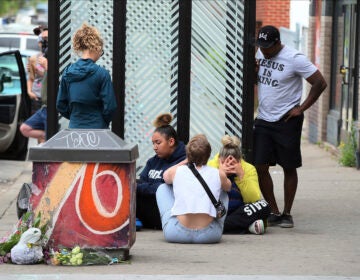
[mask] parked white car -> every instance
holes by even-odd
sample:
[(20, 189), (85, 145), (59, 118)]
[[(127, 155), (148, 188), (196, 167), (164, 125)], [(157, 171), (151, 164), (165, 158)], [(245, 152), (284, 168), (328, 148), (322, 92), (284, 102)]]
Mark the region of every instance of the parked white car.
[(34, 35), (35, 34), (21, 33), (0, 33), (0, 52), (3, 52), (13, 50), (18, 50), (23, 54), (27, 56), (30, 56), (39, 52), (40, 51), (38, 43), (38, 36)]
[(19, 131), (19, 127), (30, 115), (31, 108), (30, 103), (30, 99), (27, 93), (25, 67), (28, 57), (17, 50), (0, 53), (0, 159), (19, 160), (25, 160), (26, 158), (28, 145), (28, 138), (24, 137)]

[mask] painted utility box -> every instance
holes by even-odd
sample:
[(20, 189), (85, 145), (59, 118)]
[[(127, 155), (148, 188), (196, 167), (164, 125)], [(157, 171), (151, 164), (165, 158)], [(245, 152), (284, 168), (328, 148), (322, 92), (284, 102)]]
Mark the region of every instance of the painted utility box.
[(119, 255), (124, 260), (128, 259), (130, 247), (134, 244), (136, 236), (135, 222), (136, 218), (135, 208), (136, 174), (136, 160), (138, 156), (138, 146), (127, 143), (109, 130), (80, 130), (66, 129), (59, 132), (43, 145), (30, 148), (28, 159), (33, 162), (32, 186), (30, 206), (35, 215), (40, 214), (42, 226), (48, 222), (47, 245), (50, 249), (57, 250), (61, 248), (72, 248), (76, 246), (83, 248), (98, 250), (105, 250), (109, 253)]

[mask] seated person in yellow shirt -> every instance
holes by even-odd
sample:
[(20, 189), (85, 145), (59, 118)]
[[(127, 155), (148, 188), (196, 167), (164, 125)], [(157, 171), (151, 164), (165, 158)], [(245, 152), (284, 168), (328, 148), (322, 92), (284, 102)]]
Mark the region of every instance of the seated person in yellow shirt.
[(224, 135), (221, 141), (223, 145), (218, 153), (215, 157), (208, 161), (208, 165), (214, 167), (221, 169), (225, 172), (232, 183), (231, 189), (228, 193), (229, 199), (229, 205), (227, 214), (224, 225), (224, 233), (234, 234), (241, 233), (246, 233), (263, 234), (265, 231), (265, 222), (270, 213), (270, 208), (267, 202), (262, 199), (261, 192), (259, 185), (257, 173), (255, 167), (245, 161), (242, 157), (240, 146), (240, 140), (235, 136)]

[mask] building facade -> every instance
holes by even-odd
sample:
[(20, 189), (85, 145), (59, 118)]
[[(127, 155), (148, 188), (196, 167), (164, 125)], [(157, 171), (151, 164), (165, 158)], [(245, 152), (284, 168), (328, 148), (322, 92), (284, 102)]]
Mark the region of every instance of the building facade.
[(308, 129), (307, 136), (311, 142), (326, 142), (336, 147), (343, 143), (348, 143), (350, 138), (355, 138), (355, 145), (357, 160), (357, 167), (359, 167), (359, 110), (360, 106), (359, 97), (359, 39), (360, 23), (358, 15), (359, 7), (357, 0), (337, 0), (333, 1), (325, 0), (313, 0), (310, 7), (308, 51), (312, 59), (322, 72), (326, 79), (328, 87), (319, 99), (319, 101), (311, 108), (307, 114)]

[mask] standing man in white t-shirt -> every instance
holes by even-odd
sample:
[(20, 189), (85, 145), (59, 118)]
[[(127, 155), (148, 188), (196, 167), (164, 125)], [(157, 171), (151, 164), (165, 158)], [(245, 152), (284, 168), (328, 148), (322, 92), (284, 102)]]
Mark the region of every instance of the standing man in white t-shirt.
[[(279, 30), (273, 26), (264, 26), (259, 31), (256, 43), (259, 48), (256, 54), (256, 62), (258, 97), (258, 113), (254, 123), (254, 164), (258, 172), (260, 187), (265, 200), (269, 203), (272, 212), (268, 219), (268, 226), (278, 225), (284, 228), (290, 228), (294, 226), (293, 218), (290, 214), (298, 184), (297, 168), (302, 166), (300, 143), (304, 115), (304, 111), (313, 105), (327, 86), (323, 76), (314, 64), (303, 54), (281, 43)], [(284, 210), (280, 212), (275, 198), (273, 182), (268, 167), (278, 163), (284, 170)], [(311, 84), (311, 89), (305, 100), (301, 104), (303, 78)]]

